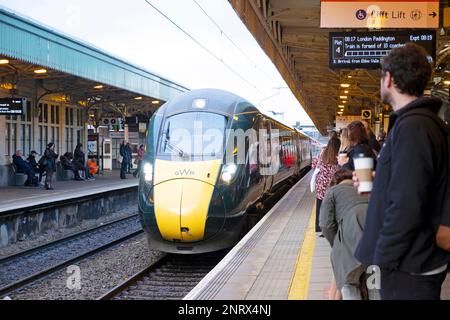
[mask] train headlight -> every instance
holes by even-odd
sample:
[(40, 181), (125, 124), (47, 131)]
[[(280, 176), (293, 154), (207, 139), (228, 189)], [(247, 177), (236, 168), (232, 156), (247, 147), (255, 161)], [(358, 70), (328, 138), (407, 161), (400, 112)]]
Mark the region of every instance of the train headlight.
[(146, 182), (152, 182), (153, 178), (153, 166), (149, 163), (145, 163), (143, 168), (144, 178)]
[(227, 183), (229, 183), (234, 177), (237, 171), (237, 165), (233, 163), (225, 165), (224, 166), (222, 172), (222, 180)]

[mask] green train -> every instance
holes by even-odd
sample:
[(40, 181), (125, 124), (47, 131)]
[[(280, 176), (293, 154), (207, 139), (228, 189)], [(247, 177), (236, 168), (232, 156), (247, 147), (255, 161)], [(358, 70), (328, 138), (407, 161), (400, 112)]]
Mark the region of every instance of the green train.
[(189, 92), (166, 103), (155, 113), (149, 123), (145, 156), (142, 164), (139, 192), (139, 208), (142, 225), (147, 235), (150, 248), (164, 252), (182, 254), (195, 254), (216, 251), (231, 247), (237, 243), (246, 227), (249, 209), (260, 204), (279, 187), (299, 177), (311, 164), (312, 140), (296, 130), (265, 115), (245, 99), (225, 91), (213, 89), (203, 89)]

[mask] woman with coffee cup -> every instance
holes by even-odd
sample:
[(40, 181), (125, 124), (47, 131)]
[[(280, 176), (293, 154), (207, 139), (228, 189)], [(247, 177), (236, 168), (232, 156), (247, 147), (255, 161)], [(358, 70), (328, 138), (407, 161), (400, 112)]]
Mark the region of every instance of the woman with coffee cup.
[(327, 146), (323, 152), (313, 161), (312, 165), (313, 169), (319, 169), (316, 179), (316, 198), (317, 202), (316, 207), (316, 232), (321, 232), (319, 225), (319, 221), (320, 209), (321, 205), (326, 193), (330, 186), (331, 181), (334, 174), (338, 168), (338, 164), (337, 159), (340, 146), (340, 141), (337, 136), (333, 136), (329, 141)]
[(365, 157), (374, 159), (374, 163), (376, 158), (376, 157), (372, 149), (369, 144), (369, 140), (366, 129), (361, 121), (353, 121), (348, 127), (350, 146), (347, 154), (348, 158), (339, 160), (339, 164), (340, 164), (342, 168), (352, 171), (355, 171), (355, 166), (354, 159), (358, 157), (362, 154)]

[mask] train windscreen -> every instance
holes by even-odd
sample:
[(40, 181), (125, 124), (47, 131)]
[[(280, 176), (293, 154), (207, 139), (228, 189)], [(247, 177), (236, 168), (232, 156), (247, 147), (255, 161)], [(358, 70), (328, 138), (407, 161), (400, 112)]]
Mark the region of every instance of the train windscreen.
[(227, 122), (227, 118), (223, 115), (205, 112), (188, 112), (168, 117), (165, 121), (159, 144), (159, 156), (170, 157), (176, 159), (182, 158), (186, 159), (205, 160), (219, 159), (223, 157), (225, 132)]

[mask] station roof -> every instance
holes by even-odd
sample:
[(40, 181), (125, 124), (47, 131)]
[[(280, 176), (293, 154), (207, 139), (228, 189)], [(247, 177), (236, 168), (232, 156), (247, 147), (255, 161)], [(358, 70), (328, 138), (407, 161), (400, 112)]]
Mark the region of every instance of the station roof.
[[(79, 88), (84, 87), (83, 92), (88, 88), (92, 88), (92, 84), (100, 84), (112, 91), (124, 95), (128, 94), (130, 99), (140, 95), (166, 101), (181, 94), (189, 89), (173, 81), (167, 79), (153, 72), (144, 69), (84, 42), (54, 30), (8, 9), (0, 5), (0, 57), (7, 57), (13, 59), (15, 63), (13, 67), (26, 74), (30, 66), (38, 66), (51, 69), (48, 74), (40, 76), (48, 81), (59, 82), (64, 81), (73, 85), (77, 81)], [(88, 81), (83, 83), (83, 79)]]
[[(320, 29), (320, 20), (321, 4), (320, 0), (229, 0), (237, 13), (263, 49), (278, 69), (292, 91), (322, 134), (326, 134), (328, 128), (334, 127), (333, 125), (341, 96), (348, 96), (348, 109), (356, 114), (360, 113), (361, 107), (372, 108), (381, 104), (379, 97), (379, 84), (380, 76), (379, 71), (360, 70), (352, 70), (334, 71), (329, 68), (329, 32), (343, 30)], [(448, 41), (448, 37), (438, 36), (438, 48), (442, 48)], [(340, 84), (351, 84), (350, 88), (342, 89)], [(441, 0), (441, 9), (443, 5)]]

